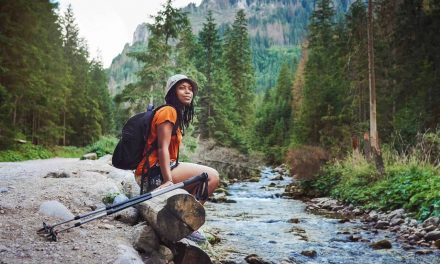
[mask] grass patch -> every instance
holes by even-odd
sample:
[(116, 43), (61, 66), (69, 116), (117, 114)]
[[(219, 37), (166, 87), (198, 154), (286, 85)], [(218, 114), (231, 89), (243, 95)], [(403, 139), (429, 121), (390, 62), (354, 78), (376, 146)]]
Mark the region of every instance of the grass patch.
[(93, 152), (97, 153), (98, 157), (101, 157), (107, 154), (112, 154), (118, 140), (115, 137), (107, 136), (106, 137), (102, 137), (96, 142), (86, 147), (64, 146), (55, 146), (47, 147), (39, 145), (34, 145), (30, 143), (20, 144), (15, 144), (9, 149), (0, 151), (0, 162), (10, 162), (30, 160), (41, 159), (45, 159), (57, 157), (68, 158), (78, 158), (87, 153)]
[(36, 159), (46, 159), (52, 157), (52, 153), (49, 150), (42, 146), (27, 143), (25, 144), (15, 144), (12, 149), (0, 151), (0, 162), (17, 161), (29, 160)]
[(55, 147), (51, 147), (50, 149), (52, 153), (53, 157), (70, 158), (76, 158), (80, 157), (85, 153), (85, 149), (81, 147), (69, 146), (53, 146)]
[(94, 143), (90, 145), (85, 147), (85, 153), (96, 153), (98, 157), (99, 158), (105, 155), (109, 154), (113, 154), (113, 152), (118, 142), (118, 139), (112, 136), (104, 136)]

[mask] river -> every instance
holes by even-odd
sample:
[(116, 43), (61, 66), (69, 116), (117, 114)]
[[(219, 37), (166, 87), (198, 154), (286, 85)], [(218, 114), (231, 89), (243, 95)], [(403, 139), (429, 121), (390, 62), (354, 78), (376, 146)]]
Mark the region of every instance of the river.
[[(306, 212), (304, 203), (298, 200), (282, 198), (283, 188), (293, 180), (289, 177), (276, 181), (271, 180), (277, 175), (269, 168), (264, 168), (259, 182), (244, 182), (231, 184), (227, 189), (229, 193), (229, 198), (237, 203), (210, 203), (206, 204), (207, 216), (206, 226), (218, 233), (222, 240), (212, 248), (224, 263), (246, 263), (245, 257), (251, 254), (256, 254), (265, 261), (271, 263), (391, 263), (440, 263), (440, 250), (433, 250), (432, 254), (424, 255), (415, 254), (415, 250), (405, 250), (394, 240), (394, 233), (382, 231), (376, 232), (370, 231), (358, 220), (342, 223), (338, 219), (328, 218)], [(392, 249), (373, 250), (368, 244), (381, 239), (387, 239), (392, 242)], [(306, 250), (316, 250), (316, 257), (308, 257), (300, 253)], [(361, 237), (361, 241), (355, 242), (349, 239), (350, 235)], [(268, 187), (272, 183), (276, 184), (272, 187)]]

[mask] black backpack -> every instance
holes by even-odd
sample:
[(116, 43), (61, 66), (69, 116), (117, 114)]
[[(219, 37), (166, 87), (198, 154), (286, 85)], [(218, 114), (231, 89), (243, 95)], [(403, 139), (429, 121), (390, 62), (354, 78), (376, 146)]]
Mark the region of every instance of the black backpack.
[(129, 119), (123, 127), (121, 137), (113, 153), (112, 160), (113, 166), (120, 169), (129, 170), (135, 170), (140, 162), (141, 162), (151, 126), (151, 122), (156, 111), (165, 106), (167, 106), (167, 104), (160, 106), (154, 110), (154, 105), (149, 104), (146, 112), (136, 114)]

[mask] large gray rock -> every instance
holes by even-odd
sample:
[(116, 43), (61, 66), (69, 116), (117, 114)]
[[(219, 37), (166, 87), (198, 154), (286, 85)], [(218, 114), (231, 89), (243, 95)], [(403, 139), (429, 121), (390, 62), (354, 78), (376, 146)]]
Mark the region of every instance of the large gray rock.
[(405, 222), (404, 221), (403, 219), (398, 217), (393, 217), (395, 218), (392, 218), (390, 222), (390, 226), (396, 226)]
[(389, 213), (387, 218), (389, 219), (387, 220), (390, 220), (397, 217), (398, 218), (403, 218), (404, 214), (404, 209), (397, 209)]
[(440, 222), (440, 218), (438, 217), (431, 217), (427, 219), (423, 222), (423, 227), (434, 226), (436, 227), (439, 226)]
[(131, 247), (126, 245), (119, 245), (118, 247), (119, 251), (119, 255), (117, 259), (115, 260), (114, 264), (142, 264), (144, 263), (138, 252)]
[(389, 227), (389, 222), (381, 220), (380, 220), (376, 223), (375, 228), (380, 229), (387, 229), (385, 228)]
[(428, 232), (425, 236), (425, 240), (427, 241), (431, 241), (440, 239), (440, 231), (430, 231), (432, 232)]
[(133, 207), (130, 207), (119, 212), (114, 215), (114, 219), (119, 221), (130, 225), (134, 225), (138, 223), (139, 221), (140, 215), (137, 209)]

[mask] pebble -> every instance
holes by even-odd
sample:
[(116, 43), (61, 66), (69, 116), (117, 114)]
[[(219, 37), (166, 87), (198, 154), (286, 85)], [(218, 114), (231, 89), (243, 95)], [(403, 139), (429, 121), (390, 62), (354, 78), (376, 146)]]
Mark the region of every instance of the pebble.
[(8, 188), (6, 187), (0, 187), (0, 193), (7, 193), (8, 192)]
[(114, 226), (109, 224), (102, 224), (98, 226), (98, 228), (103, 229), (108, 229), (109, 230), (114, 228)]
[(0, 252), (8, 252), (11, 250), (9, 248), (3, 245), (0, 245)]
[(293, 219), (289, 219), (288, 222), (289, 223), (293, 223), (297, 224), (301, 221), (297, 218), (291, 218)]

